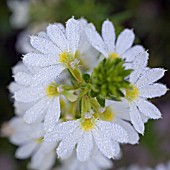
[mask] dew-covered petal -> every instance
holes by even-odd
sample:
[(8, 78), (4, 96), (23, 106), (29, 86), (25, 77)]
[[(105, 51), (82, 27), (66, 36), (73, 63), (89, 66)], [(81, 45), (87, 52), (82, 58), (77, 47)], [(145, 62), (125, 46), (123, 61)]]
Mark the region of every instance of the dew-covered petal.
[(129, 122), (124, 121), (120, 119), (117, 119), (116, 122), (118, 124), (124, 129), (125, 129), (128, 135), (128, 139), (129, 139), (128, 143), (133, 144), (137, 144), (139, 140), (139, 136), (137, 132), (132, 126)]
[(161, 118), (161, 114), (158, 108), (148, 101), (141, 98), (140, 98), (137, 103), (137, 105), (140, 111), (146, 116), (153, 119), (157, 119)]
[(144, 86), (152, 84), (164, 76), (165, 70), (160, 68), (152, 68), (154, 69), (149, 69), (144, 72), (143, 74), (139, 79), (136, 84), (137, 84), (138, 87), (144, 87)]
[(14, 76), (14, 80), (19, 84), (26, 86), (28, 86), (32, 84), (32, 79), (33, 75), (23, 72), (19, 72)]
[(39, 122), (43, 119), (46, 109), (47, 111), (48, 106), (48, 102), (46, 98), (43, 98), (36, 103), (29, 109), (25, 112), (24, 118), (25, 122), (29, 123), (30, 124), (35, 122)]
[(95, 142), (97, 145), (99, 149), (106, 157), (110, 159), (111, 158), (115, 156), (116, 156), (115, 153), (115, 149), (110, 138), (108, 138), (107, 134), (106, 136), (104, 135), (103, 134), (100, 130), (101, 129), (96, 128), (92, 130), (93, 135)]
[(139, 55), (139, 54), (144, 52), (146, 50), (140, 45), (136, 45), (134, 46), (121, 55), (121, 57), (125, 59), (126, 62), (130, 62), (134, 61), (135, 57)]
[(46, 32), (42, 31), (38, 33), (38, 36), (44, 38), (48, 40), (50, 40)]
[(15, 100), (21, 102), (29, 102), (36, 101), (45, 96), (45, 92), (43, 88), (41, 87), (27, 87), (29, 88), (25, 88), (15, 92), (14, 95)]
[(42, 53), (45, 54), (53, 54), (54, 56), (54, 53), (57, 57), (61, 52), (61, 50), (55, 45), (50, 41), (45, 38), (37, 36), (31, 36), (30, 39), (31, 45), (36, 49)]
[(116, 38), (114, 25), (108, 20), (107, 20), (103, 22), (102, 29), (102, 37), (104, 41), (104, 42), (106, 45), (109, 51), (110, 52), (114, 52), (115, 48), (115, 38)]
[(76, 51), (77, 50), (78, 50), (80, 38), (80, 23), (76, 20), (73, 18), (72, 18), (68, 20), (66, 24), (66, 34), (69, 45), (69, 52), (75, 53)]
[(44, 68), (33, 76), (32, 82), (32, 86), (45, 85), (46, 85), (51, 82), (55, 80), (61, 73), (61, 72), (66, 68), (61, 65), (54, 65), (56, 66), (52, 66), (46, 67)]
[(30, 142), (30, 143), (20, 146), (17, 150), (15, 154), (16, 158), (23, 159), (25, 159), (31, 156), (31, 155), (36, 148), (37, 144), (34, 142)]
[(73, 133), (66, 136), (65, 137), (61, 142), (58, 147), (57, 149), (57, 153), (58, 157), (62, 158), (66, 158), (71, 155), (72, 152), (75, 147), (76, 144), (81, 137), (82, 133), (83, 132), (79, 129), (81, 128), (77, 128), (72, 132)]
[(52, 131), (56, 125), (59, 119), (60, 115), (60, 101), (58, 96), (56, 97), (54, 97), (50, 103), (48, 107), (48, 110), (45, 117), (44, 121), (44, 125), (45, 131)]
[(154, 84), (146, 86), (143, 87), (139, 89), (139, 95), (144, 98), (150, 98), (159, 97), (163, 95), (167, 92), (167, 87), (165, 85), (158, 83), (154, 83)]
[(77, 157), (79, 161), (87, 161), (89, 159), (90, 153), (93, 147), (93, 143), (92, 136), (91, 132), (84, 132), (80, 139), (79, 139), (76, 151), (77, 151)]
[(50, 132), (46, 133), (44, 139), (47, 141), (52, 142), (57, 141), (63, 139), (66, 135), (70, 134), (76, 129), (79, 124), (79, 122), (77, 121), (69, 121), (61, 123), (55, 127), (55, 129)]
[(57, 56), (55, 55), (48, 54), (44, 55), (46, 54), (33, 53), (29, 53), (25, 55), (24, 54), (23, 62), (27, 65), (29, 65), (37, 67), (43, 67), (57, 64)]
[(112, 109), (113, 113), (117, 116), (116, 117), (122, 118), (121, 119), (130, 121), (129, 110), (129, 105), (127, 101), (128, 100), (123, 100), (118, 102), (116, 101), (106, 100), (106, 106), (108, 106)]
[(89, 24), (86, 28), (86, 34), (88, 38), (88, 40), (94, 48), (100, 52), (106, 57), (110, 54), (109, 53), (107, 49), (105, 48), (107, 48), (98, 32), (96, 30), (94, 26), (95, 25)]
[(126, 29), (122, 31), (119, 35), (116, 42), (116, 54), (117, 52), (120, 56), (122, 54), (131, 47), (134, 41), (135, 37), (135, 36), (132, 30), (128, 29)]
[(141, 70), (146, 68), (144, 67), (146, 67), (148, 63), (148, 59), (149, 55), (147, 51), (140, 53), (136, 56), (135, 55), (135, 59), (132, 66), (132, 69), (137, 70)]
[[(61, 51), (68, 51), (68, 41), (67, 41), (65, 33), (61, 30), (60, 26), (56, 24), (52, 24), (54, 25), (49, 25), (47, 28), (47, 33), (49, 37), (58, 47), (58, 49), (59, 47)], [(73, 31), (75, 31), (74, 29)], [(74, 36), (73, 34), (72, 36)]]
[(132, 105), (131, 103), (130, 111), (130, 115), (131, 121), (135, 129), (141, 134), (145, 133), (144, 132), (144, 122), (143, 122), (141, 117), (140, 114), (141, 114), (137, 108), (136, 104), (134, 102)]
[(139, 69), (134, 71), (130, 74), (129, 79), (129, 80), (131, 84), (135, 84), (139, 78), (143, 70), (144, 69)]
[(119, 143), (124, 143), (128, 142), (128, 137), (127, 133), (122, 127), (115, 123), (112, 123), (104, 121), (98, 121), (96, 124), (103, 134), (108, 136), (108, 138), (110, 137), (114, 139), (116, 141), (121, 142)]

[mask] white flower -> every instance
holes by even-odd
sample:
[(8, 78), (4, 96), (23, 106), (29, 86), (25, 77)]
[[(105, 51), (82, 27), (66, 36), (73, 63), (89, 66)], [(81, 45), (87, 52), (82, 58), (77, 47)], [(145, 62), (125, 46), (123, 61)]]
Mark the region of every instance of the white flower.
[(60, 158), (65, 158), (69, 156), (70, 156), (74, 149), (76, 144), (77, 144), (77, 148), (76, 148), (78, 160), (82, 161), (86, 161), (88, 160), (90, 155), (93, 148), (93, 143), (95, 142), (100, 151), (108, 158), (114, 158), (118, 155), (120, 151), (119, 142), (124, 143), (128, 142), (128, 136), (126, 132), (122, 127), (115, 123), (112, 123), (100, 120), (97, 120), (92, 117), (91, 119), (82, 119), (64, 122), (58, 125), (57, 125), (55, 129), (49, 133), (45, 135), (45, 140), (50, 141), (61, 141), (57, 149), (57, 153)]
[[(29, 125), (24, 122), (22, 118), (18, 117), (14, 117), (14, 118), (10, 120), (8, 124), (9, 128), (11, 128), (11, 133), (9, 137), (9, 140), (14, 144), (19, 146), (19, 147), (16, 152), (15, 156), (20, 159), (25, 159), (29, 157), (31, 157), (31, 159), (30, 166), (33, 167), (38, 170), (49, 170), (53, 165), (56, 158), (55, 154), (54, 154), (56, 146), (56, 143), (51, 142), (51, 143), (43, 141), (44, 132), (43, 128), (43, 124), (41, 123)], [(48, 159), (48, 162), (45, 162), (45, 158)]]
[(157, 119), (161, 118), (161, 114), (157, 107), (156, 107), (148, 101), (147, 102), (147, 98), (152, 98), (161, 96), (165, 94), (167, 90), (166, 86), (160, 83), (154, 83), (158, 80), (164, 75), (165, 71), (164, 69), (156, 68), (151, 69), (147, 68), (144, 69), (139, 69), (134, 71), (130, 76), (129, 80), (132, 85), (132, 89), (126, 90), (126, 98), (129, 104), (130, 108), (130, 119), (133, 125), (138, 132), (143, 134), (144, 132), (144, 122), (142, 119), (142, 115), (152, 119)]
[(27, 24), (29, 20), (29, 16), (28, 12), (29, 12), (30, 5), (29, 1), (24, 1), (12, 0), (8, 0), (7, 2), (8, 6), (12, 12), (12, 16), (10, 18), (11, 25), (16, 28), (23, 28)]
[(104, 120), (115, 123), (119, 124), (123, 129), (127, 132), (129, 141), (128, 142), (128, 143), (133, 144), (137, 144), (139, 140), (139, 136), (137, 132), (130, 123), (129, 120), (130, 122), (129, 114), (126, 113), (129, 113), (129, 107), (128, 103), (124, 102), (117, 102), (109, 100), (107, 100), (106, 103), (106, 107), (105, 111), (101, 114)]
[(144, 52), (144, 48), (142, 46), (138, 45), (136, 45), (132, 47), (132, 45), (134, 41), (135, 36), (132, 30), (126, 29), (122, 31), (116, 40), (116, 36), (114, 26), (109, 20), (107, 20), (103, 22), (102, 29), (102, 38), (91, 23), (87, 29), (86, 30), (86, 34), (88, 38), (88, 39), (94, 48), (95, 48), (105, 56), (103, 57), (111, 57), (115, 58), (120, 57), (124, 59), (125, 59), (126, 62), (132, 62), (139, 53)]
[[(20, 71), (21, 72), (25, 74), (34, 74), (38, 69), (39, 68), (26, 67), (22, 62), (18, 62), (12, 69), (13, 76), (15, 77), (19, 72), (20, 75)], [(29, 108), (34, 104), (34, 102), (28, 103), (19, 102), (15, 100), (14, 99), (14, 104), (15, 112), (17, 115), (21, 115)], [(21, 84), (18, 82), (17, 82), (14, 81), (9, 84), (8, 88), (11, 94), (13, 94), (17, 91), (26, 87), (27, 87), (27, 83), (26, 85), (24, 82)], [(22, 80), (24, 81), (24, 79), (22, 76)]]
[(77, 160), (76, 154), (75, 152), (67, 159), (62, 161), (62, 165), (60, 169), (61, 170), (101, 170), (108, 169), (112, 168), (113, 165), (112, 161), (108, 159), (104, 156), (103, 155), (99, 150), (95, 149), (94, 149), (91, 154), (89, 160), (87, 161), (82, 162)]
[(78, 50), (80, 38), (80, 25), (78, 21), (72, 18), (67, 21), (66, 25), (66, 29), (63, 29), (63, 26), (60, 24), (53, 24), (48, 26), (47, 29), (47, 33), (48, 34), (44, 33), (44, 37), (40, 36), (31, 36), (31, 40), (30, 40), (33, 47), (38, 51), (40, 52), (36, 53), (27, 53), (23, 59), (23, 62), (28, 65), (36, 66), (40, 67), (44, 67), (38, 76), (39, 77), (43, 74), (44, 78), (43, 76), (44, 81), (49, 79), (49, 75), (50, 73), (52, 79), (55, 79), (58, 75), (57, 73), (61, 72), (66, 68), (74, 69), (72, 65), (76, 59), (75, 55), (77, 50)]
[(87, 25), (87, 21), (84, 19), (76, 20), (72, 18), (68, 20), (66, 24), (66, 28), (61, 24), (57, 23), (49, 25), (47, 28), (47, 34), (44, 32), (39, 33), (38, 36), (31, 36), (31, 43), (33, 47), (38, 51), (26, 54), (23, 59), (23, 62), (28, 65), (44, 67), (51, 66), (59, 65), (63, 66), (59, 69), (69, 68), (73, 69), (73, 71), (76, 66), (80, 65), (82, 69), (92, 70), (93, 66), (97, 64), (97, 57), (98, 53), (91, 45), (87, 40), (84, 30), (85, 29)]
[(60, 117), (60, 98), (59, 100), (60, 93), (60, 89), (55, 81), (40, 85), (35, 86), (31, 86), (32, 84), (32, 78), (34, 75), (29, 74), (22, 72), (21, 72), (15, 75), (15, 81), (21, 84), (24, 84), (28, 86), (19, 90), (15, 91), (14, 96), (15, 100), (19, 102), (26, 103), (33, 103), (31, 107), (25, 112), (24, 117), (25, 122), (30, 123), (40, 122), (40, 121), (44, 120), (44, 127), (46, 131), (50, 131), (55, 125), (58, 121)]

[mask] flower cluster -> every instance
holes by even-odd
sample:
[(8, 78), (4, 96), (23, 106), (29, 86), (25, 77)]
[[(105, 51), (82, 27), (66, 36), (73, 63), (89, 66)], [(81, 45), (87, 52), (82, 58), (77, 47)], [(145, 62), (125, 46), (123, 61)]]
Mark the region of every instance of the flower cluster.
[[(8, 125), (11, 129), (9, 136), (11, 142), (20, 146), (15, 155), (22, 159), (32, 156), (30, 167), (34, 169), (49, 169), (53, 166), (56, 157), (55, 148), (58, 157), (62, 159), (68, 158), (69, 164), (87, 169), (105, 168), (110, 167), (110, 163), (107, 159), (120, 157), (121, 153), (120, 144), (124, 143), (137, 144), (139, 140), (139, 134), (144, 134), (144, 124), (150, 119), (157, 119), (161, 118), (161, 114), (157, 107), (147, 100), (148, 99), (161, 96), (165, 94), (167, 90), (166, 86), (160, 83), (156, 83), (164, 74), (166, 70), (159, 68), (150, 68), (147, 66), (149, 53), (140, 45), (133, 45), (135, 36), (132, 30), (128, 29), (123, 30), (116, 39), (114, 25), (108, 20), (104, 21), (102, 27), (101, 36), (96, 30), (94, 25), (89, 23), (84, 19), (77, 20), (71, 17), (66, 23), (66, 27), (59, 23), (50, 24), (47, 28), (45, 32), (41, 32), (36, 36), (30, 36), (30, 41), (34, 51), (23, 56), (23, 61), (13, 68), (14, 80), (9, 87), (10, 92), (13, 94), (16, 117), (10, 121)], [(100, 160), (103, 160), (103, 165), (100, 164)]]

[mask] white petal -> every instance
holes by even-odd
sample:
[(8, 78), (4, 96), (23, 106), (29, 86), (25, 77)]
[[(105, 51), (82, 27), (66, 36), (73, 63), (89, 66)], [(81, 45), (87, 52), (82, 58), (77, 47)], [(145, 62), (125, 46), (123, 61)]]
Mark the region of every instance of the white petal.
[(29, 168), (34, 169), (48, 170), (52, 168), (52, 167), (55, 162), (56, 157), (56, 153), (54, 152), (53, 152), (46, 154), (39, 149), (33, 156), (31, 160), (31, 162), (29, 166)]
[(54, 97), (48, 107), (48, 110), (45, 117), (44, 121), (44, 125), (45, 131), (52, 131), (56, 125), (59, 119), (60, 115), (60, 102), (59, 97), (55, 97), (55, 99)]
[(76, 129), (79, 124), (79, 122), (77, 121), (69, 121), (61, 123), (60, 124), (56, 126), (56, 128), (52, 131), (48, 133), (46, 133), (44, 138), (46, 141), (53, 142), (57, 140), (59, 140), (63, 139), (66, 135), (70, 134)]
[(13, 94), (17, 91), (25, 87), (25, 86), (17, 84), (16, 82), (11, 82), (8, 87), (8, 88), (11, 94), (12, 93)]
[(17, 73), (14, 77), (15, 81), (19, 84), (24, 85), (26, 86), (31, 85), (32, 82), (31, 82), (33, 75), (25, 73), (26, 72), (21, 72)]
[(139, 136), (137, 132), (132, 126), (129, 122), (124, 121), (120, 119), (117, 119), (116, 122), (125, 129), (129, 137), (129, 139), (128, 143), (133, 144), (137, 144), (139, 140)]
[(144, 124), (140, 115), (141, 114), (137, 108), (136, 104), (134, 102), (132, 105), (131, 103), (130, 111), (130, 115), (131, 121), (135, 129), (141, 134), (145, 133), (144, 132)]
[(31, 156), (31, 155), (36, 148), (37, 145), (36, 142), (31, 142), (29, 143), (19, 147), (16, 152), (15, 155), (17, 158), (21, 159), (25, 159)]
[(102, 29), (102, 37), (104, 41), (104, 42), (106, 45), (109, 51), (110, 52), (114, 52), (115, 48), (115, 38), (116, 38), (114, 25), (108, 20), (107, 20), (103, 22)]
[(143, 69), (138, 69), (134, 71), (130, 74), (129, 79), (130, 83), (131, 81), (131, 84), (135, 84), (139, 78), (141, 74), (143, 71)]
[(29, 88), (25, 88), (15, 92), (14, 95), (15, 100), (21, 102), (29, 102), (36, 101), (41, 98), (45, 96), (45, 92), (43, 88), (39, 87), (27, 87)]
[(51, 66), (43, 68), (42, 70), (34, 75), (32, 81), (32, 86), (43, 85), (41, 84), (46, 85), (47, 85), (47, 83), (54, 81), (61, 73), (61, 72), (66, 68), (61, 65), (54, 65), (56, 66)]
[(117, 39), (116, 46), (116, 53), (118, 53), (120, 55), (124, 53), (125, 51), (131, 47), (134, 41), (135, 36), (132, 30), (128, 29), (126, 29), (122, 31), (119, 35)]
[(167, 92), (167, 87), (165, 85), (158, 83), (154, 83), (154, 84), (143, 87), (139, 89), (139, 95), (142, 97), (146, 98), (150, 98), (159, 97), (163, 95)]
[(66, 24), (66, 34), (69, 45), (69, 52), (75, 53), (76, 51), (77, 50), (78, 50), (80, 38), (80, 25), (78, 21), (72, 18), (68, 20)]
[(144, 72), (142, 76), (141, 76), (137, 82), (138, 87), (142, 87), (147, 85), (152, 84), (164, 76), (165, 70), (160, 68), (152, 68), (154, 69), (149, 69)]
[(92, 131), (94, 138), (95, 141), (99, 149), (106, 157), (110, 159), (111, 158), (115, 156), (116, 156), (115, 153), (115, 149), (112, 143), (112, 142), (108, 136), (106, 136), (99, 130), (101, 129), (95, 128), (97, 129), (93, 129)]
[(30, 137), (26, 134), (23, 132), (18, 133), (20, 132), (16, 132), (14, 135), (10, 136), (10, 138), (9, 139), (12, 144), (19, 145), (23, 144), (31, 139), (30, 138)]
[(136, 70), (145, 69), (146, 65), (147, 66), (149, 54), (145, 51), (146, 52), (143, 52), (139, 54), (136, 56), (135, 55), (135, 59), (132, 66), (132, 69)]
[(139, 109), (144, 115), (153, 119), (157, 119), (161, 118), (161, 114), (158, 108), (151, 103), (146, 100), (145, 100), (141, 98), (140, 98), (137, 103), (137, 105)]
[(101, 37), (97, 31), (96, 31), (95, 27), (91, 24), (89, 24), (86, 28), (86, 34), (88, 38), (88, 40), (94, 48), (100, 52), (106, 57), (110, 54), (109, 53), (106, 46), (103, 41)]
[(77, 157), (79, 161), (87, 161), (89, 159), (90, 153), (93, 147), (93, 143), (92, 136), (91, 132), (84, 132), (79, 141), (78, 140), (77, 151), (76, 149), (77, 153)]
[(17, 115), (21, 115), (20, 116), (24, 114), (26, 111), (27, 110), (31, 107), (33, 107), (31, 106), (35, 103), (33, 102), (27, 103), (19, 102), (15, 100), (14, 103), (15, 114)]
[(61, 51), (68, 51), (68, 42), (66, 38), (66, 36), (61, 29), (59, 25), (53, 24), (54, 25), (49, 25), (47, 28), (47, 33), (50, 39), (59, 47)]
[(24, 116), (25, 123), (26, 122), (30, 124), (36, 122), (40, 122), (44, 116), (46, 109), (47, 111), (48, 105), (48, 100), (47, 102), (46, 98), (43, 98), (35, 104), (29, 109), (27, 110)]
[(57, 64), (57, 56), (55, 55), (50, 55), (52, 54), (48, 55), (47, 53), (47, 55), (35, 53), (29, 53), (25, 55), (24, 54), (23, 62), (27, 65), (35, 66), (38, 67), (42, 67), (52, 65)]
[(121, 143), (125, 143), (128, 142), (128, 137), (127, 133), (122, 127), (115, 123), (112, 123), (104, 121), (98, 121), (96, 124), (103, 134), (108, 135), (108, 137), (110, 137), (117, 141)]
[(38, 33), (38, 36), (44, 38), (48, 40), (50, 40), (46, 32), (41, 31), (41, 32)]
[(116, 116), (117, 117), (118, 117), (124, 120), (128, 120), (129, 122), (130, 118), (130, 117), (128, 113), (129, 113), (129, 102), (128, 104), (127, 100), (123, 100), (120, 102), (108, 100), (106, 100), (106, 106), (109, 106), (111, 108), (113, 112)]
[(121, 57), (125, 59), (126, 62), (130, 62), (134, 61), (135, 57), (138, 55), (140, 54), (138, 53), (142, 53), (146, 50), (140, 45), (136, 45), (134, 46), (125, 52)]
[(46, 154), (52, 152), (56, 150), (56, 145), (57, 147), (58, 142), (49, 142), (43, 141), (41, 144), (40, 149), (42, 152)]
[(76, 144), (80, 138), (82, 134), (82, 130), (81, 132), (80, 128), (78, 128), (74, 130), (73, 133), (66, 136), (65, 137), (61, 142), (57, 149), (57, 151), (58, 157), (62, 158), (66, 158), (71, 155), (72, 152), (75, 147)]
[(14, 75), (18, 73), (19, 72), (24, 72), (29, 73), (29, 72), (26, 66), (20, 61), (12, 68), (12, 72)]
[(31, 36), (30, 39), (31, 45), (36, 49), (42, 53), (47, 54), (55, 54), (57, 57), (61, 52), (61, 50), (55, 45), (50, 41), (44, 38), (36, 36)]
[(43, 137), (44, 135), (44, 130), (43, 123), (41, 122), (40, 123), (36, 123), (31, 125), (30, 126), (29, 132), (26, 133), (30, 136), (31, 139), (38, 139)]

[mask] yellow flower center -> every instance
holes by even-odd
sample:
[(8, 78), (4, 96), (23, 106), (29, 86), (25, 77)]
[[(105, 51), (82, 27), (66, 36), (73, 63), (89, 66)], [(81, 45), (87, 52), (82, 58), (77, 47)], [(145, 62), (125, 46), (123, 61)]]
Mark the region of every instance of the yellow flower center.
[(115, 115), (111, 109), (110, 107), (106, 107), (105, 111), (101, 113), (100, 114), (100, 118), (105, 121), (112, 121), (114, 119)]
[(139, 92), (138, 87), (134, 86), (130, 89), (127, 89), (126, 92), (126, 99), (131, 102), (132, 101), (136, 100), (138, 98), (139, 94)]
[(110, 53), (109, 57), (113, 59), (118, 58), (119, 58), (119, 55), (117, 53), (111, 52), (113, 53)]
[(95, 119), (93, 118), (89, 118), (91, 119), (82, 119), (80, 120), (81, 128), (85, 131), (90, 131), (94, 128), (95, 124)]
[(38, 138), (37, 140), (36, 138), (36, 143), (39, 144), (41, 144), (43, 142), (43, 138)]
[(73, 54), (66, 52), (64, 52), (59, 55), (59, 60), (60, 62), (69, 66), (73, 61), (74, 63), (74, 58)]
[(57, 88), (57, 84), (54, 82), (52, 82), (46, 89), (46, 93), (48, 97), (54, 97), (59, 95), (58, 89)]

